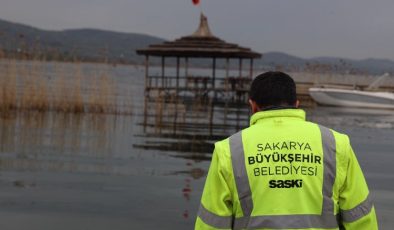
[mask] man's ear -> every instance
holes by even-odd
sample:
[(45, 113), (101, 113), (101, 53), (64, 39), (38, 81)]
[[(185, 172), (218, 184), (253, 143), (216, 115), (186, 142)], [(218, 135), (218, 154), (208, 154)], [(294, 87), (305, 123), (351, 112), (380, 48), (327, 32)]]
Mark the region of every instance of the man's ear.
[(295, 107), (298, 108), (299, 108), (300, 102), (299, 100), (296, 100)]
[(254, 114), (260, 111), (260, 109), (256, 102), (250, 99), (248, 100), (252, 113), (253, 114)]

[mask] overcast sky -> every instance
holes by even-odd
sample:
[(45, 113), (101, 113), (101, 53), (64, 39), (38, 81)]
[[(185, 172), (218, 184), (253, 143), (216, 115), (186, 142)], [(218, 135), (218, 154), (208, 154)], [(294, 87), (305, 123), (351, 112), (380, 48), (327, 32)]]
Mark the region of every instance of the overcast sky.
[[(385, 58), (394, 59), (394, 0), (201, 0), (203, 11), (208, 18), (211, 29), (215, 35), (229, 42), (235, 42), (260, 52), (279, 51), (303, 57), (333, 56), (360, 59), (369, 58)], [(0, 0), (0, 18), (30, 25), (44, 29), (57, 30), (75, 28), (96, 28), (126, 32), (132, 32), (148, 34), (168, 39), (173, 39), (190, 34), (196, 29), (199, 19), (200, 7), (193, 6), (190, 0)]]

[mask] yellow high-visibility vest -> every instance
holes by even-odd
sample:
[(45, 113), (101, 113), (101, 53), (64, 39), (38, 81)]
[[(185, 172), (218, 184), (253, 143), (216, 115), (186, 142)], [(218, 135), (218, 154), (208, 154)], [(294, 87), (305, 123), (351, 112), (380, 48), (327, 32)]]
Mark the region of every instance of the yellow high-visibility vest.
[(378, 229), (376, 216), (374, 207), (370, 199), (368, 187), (347, 136), (317, 124), (305, 121), (305, 112), (300, 109), (282, 109), (258, 112), (251, 117), (251, 126), (222, 141), (216, 143), (205, 185), (195, 226), (195, 230), (214, 229), (326, 229), (374, 230)]

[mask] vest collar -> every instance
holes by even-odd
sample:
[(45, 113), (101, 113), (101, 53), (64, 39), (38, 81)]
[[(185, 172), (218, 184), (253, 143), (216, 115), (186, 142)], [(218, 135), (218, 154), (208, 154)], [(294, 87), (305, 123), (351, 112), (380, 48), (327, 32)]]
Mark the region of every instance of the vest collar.
[(275, 110), (261, 111), (254, 114), (252, 116), (250, 120), (250, 125), (254, 125), (255, 124), (262, 120), (265, 120), (271, 118), (287, 117), (296, 118), (300, 119), (305, 120), (305, 111), (301, 109), (279, 109)]

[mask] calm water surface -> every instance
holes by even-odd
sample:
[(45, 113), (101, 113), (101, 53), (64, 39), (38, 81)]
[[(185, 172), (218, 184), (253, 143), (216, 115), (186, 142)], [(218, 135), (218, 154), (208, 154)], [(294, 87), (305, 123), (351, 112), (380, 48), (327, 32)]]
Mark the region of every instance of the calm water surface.
[[(172, 150), (162, 151), (135, 147), (142, 143), (154, 143), (162, 140), (145, 137), (141, 124), (143, 88), (142, 69), (131, 67), (117, 67), (110, 70), (120, 87), (131, 89), (133, 115), (122, 116), (108, 115), (76, 115), (57, 113), (17, 113), (0, 119), (0, 229), (56, 229), (60, 230), (65, 229), (192, 229), (209, 162), (210, 153), (199, 153), (181, 152)], [(394, 224), (394, 166), (394, 115), (392, 111), (369, 111), (319, 107), (308, 111), (308, 119), (318, 122), (350, 135), (356, 153), (363, 168), (375, 202), (380, 223), (380, 229), (391, 229)]]

